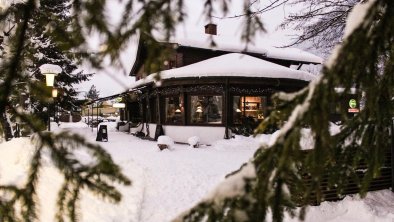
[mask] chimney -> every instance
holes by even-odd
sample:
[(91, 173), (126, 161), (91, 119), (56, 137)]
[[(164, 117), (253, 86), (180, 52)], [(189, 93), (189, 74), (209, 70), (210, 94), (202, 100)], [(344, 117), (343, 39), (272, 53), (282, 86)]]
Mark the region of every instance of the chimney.
[(215, 24), (210, 23), (204, 26), (205, 28), (205, 33), (208, 34), (213, 35), (217, 35), (217, 25)]

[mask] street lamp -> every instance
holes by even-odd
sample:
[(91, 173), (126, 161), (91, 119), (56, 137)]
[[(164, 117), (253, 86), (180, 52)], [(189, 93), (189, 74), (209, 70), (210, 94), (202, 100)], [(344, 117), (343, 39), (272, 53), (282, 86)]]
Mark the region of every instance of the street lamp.
[(54, 79), (56, 75), (62, 72), (62, 70), (60, 66), (56, 65), (48, 64), (43, 64), (45, 65), (41, 65), (39, 68), (42, 74), (46, 76), (46, 85), (49, 86), (53, 87), (54, 85)]
[[(46, 86), (51, 87), (55, 86), (54, 85), (54, 79), (56, 75), (62, 72), (62, 68), (60, 66), (51, 64), (44, 64), (39, 67), (39, 68), (42, 74), (46, 76)], [(52, 96), (53, 98), (57, 97), (57, 95), (58, 93), (56, 88), (52, 88)], [(48, 106), (48, 131), (50, 131), (50, 120), (49, 103)]]

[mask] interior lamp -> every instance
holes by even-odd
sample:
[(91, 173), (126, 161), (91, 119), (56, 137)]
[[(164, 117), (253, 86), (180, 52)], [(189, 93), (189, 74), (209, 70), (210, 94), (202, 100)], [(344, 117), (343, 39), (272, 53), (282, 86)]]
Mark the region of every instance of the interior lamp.
[(240, 113), (241, 111), (238, 107), (236, 110), (237, 113)]
[(202, 112), (202, 107), (200, 106), (198, 106), (196, 110), (197, 113), (202, 113), (203, 111)]
[(175, 113), (181, 113), (181, 111), (178, 107), (175, 111)]
[(39, 67), (39, 68), (42, 74), (46, 76), (46, 85), (49, 86), (54, 86), (54, 79), (56, 75), (62, 72), (62, 70), (60, 66), (51, 64), (44, 64)]

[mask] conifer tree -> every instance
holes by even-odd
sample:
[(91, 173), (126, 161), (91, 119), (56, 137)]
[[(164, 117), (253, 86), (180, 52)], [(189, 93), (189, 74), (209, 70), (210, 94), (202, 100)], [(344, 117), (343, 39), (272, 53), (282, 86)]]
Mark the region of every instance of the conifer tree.
[[(38, 213), (36, 187), (41, 173), (43, 152), (49, 154), (54, 165), (64, 176), (64, 181), (58, 195), (56, 221), (79, 221), (78, 202), (83, 188), (103, 198), (116, 203), (121, 200), (121, 193), (114, 187), (114, 183), (130, 185), (131, 181), (123, 175), (118, 165), (114, 163), (110, 155), (101, 147), (87, 141), (79, 135), (63, 132), (54, 134), (42, 131), (44, 123), (37, 114), (41, 113), (39, 107), (49, 101), (49, 88), (43, 85), (43, 77), (37, 70), (41, 64), (48, 63), (60, 65), (64, 70), (57, 78), (58, 87), (62, 89), (65, 104), (70, 104), (76, 94), (71, 85), (87, 79), (86, 75), (72, 73), (77, 67), (73, 57), (68, 54), (70, 46), (59, 44), (64, 43), (55, 39), (61, 35), (52, 35), (52, 30), (46, 30), (51, 26), (47, 22), (56, 23), (57, 28), (63, 31), (68, 29), (65, 19), (71, 13), (65, 9), (70, 8), (69, 1), (33, 1), (29, 0), (12, 5), (0, 15), (1, 21), (10, 20), (15, 21), (15, 28), (3, 43), (3, 56), (0, 61), (0, 113), (2, 118), (12, 114), (16, 120), (24, 122), (34, 133), (32, 141), (36, 146), (25, 183), (20, 186), (0, 184), (0, 221), (37, 221)], [(74, 149), (85, 149), (90, 155), (93, 162), (88, 165), (80, 161), (74, 153)], [(28, 105), (33, 106), (36, 112), (27, 112), (20, 100), (21, 95), (29, 96)], [(9, 133), (8, 125), (1, 121), (0, 133)]]
[(96, 88), (95, 85), (92, 85), (88, 92), (86, 93), (85, 97), (86, 99), (95, 100), (99, 98), (99, 92)]
[[(65, 110), (73, 110), (76, 106), (74, 103), (76, 102), (78, 93), (73, 86), (84, 81), (88, 80), (91, 74), (85, 74), (81, 71), (78, 71), (77, 60), (73, 54), (67, 50), (67, 46), (55, 39), (61, 37), (57, 35), (50, 35), (45, 33), (45, 29), (50, 29), (52, 23), (57, 23), (57, 27), (66, 30), (71, 24), (70, 8), (72, 2), (69, 0), (59, 0), (55, 1), (47, 0), (41, 0), (39, 10), (35, 10), (30, 21), (30, 28), (26, 31), (30, 37), (28, 45), (36, 50), (26, 52), (26, 57), (31, 60), (27, 68), (30, 74), (30, 78), (34, 78), (38, 81), (44, 81), (44, 77), (39, 71), (39, 67), (44, 64), (50, 64), (59, 65), (63, 71), (56, 76), (54, 86), (59, 93), (55, 104)], [(37, 96), (31, 96), (30, 104), (33, 108), (31, 111), (36, 114), (45, 113), (41, 118), (48, 116), (44, 110), (51, 112), (49, 108), (46, 108), (49, 104), (36, 99)], [(30, 94), (38, 93), (33, 89)]]
[[(39, 10), (32, 10), (32, 14), (29, 20), (29, 25), (26, 31), (28, 38), (25, 45), (25, 53), (22, 55), (26, 62), (22, 68), (25, 73), (23, 75), (14, 86), (18, 89), (9, 97), (10, 103), (22, 110), (30, 112), (37, 116), (45, 123), (52, 112), (54, 101), (50, 98), (51, 88), (47, 87), (37, 87), (37, 85), (44, 82), (46, 78), (39, 72), (39, 67), (44, 64), (51, 64), (58, 65), (62, 68), (62, 72), (57, 75), (55, 81), (54, 86), (59, 92), (56, 101), (56, 105), (64, 110), (71, 110), (76, 107), (77, 93), (73, 86), (84, 81), (88, 80), (91, 74), (85, 74), (78, 70), (76, 55), (69, 51), (69, 46), (59, 40), (60, 34), (52, 35), (46, 32), (47, 29), (51, 29), (51, 25), (55, 23), (58, 29), (67, 30), (71, 25), (72, 18), (70, 13), (71, 1), (67, 0), (52, 1), (48, 0), (40, 0)], [(3, 22), (3, 27), (12, 24), (12, 27), (4, 30), (4, 38), (9, 36), (13, 28), (18, 25), (21, 15), (20, 11), (26, 5), (22, 3), (18, 3), (9, 5), (9, 9), (10, 14), (7, 18), (7, 22)], [(11, 118), (11, 122), (15, 122), (16, 118)], [(29, 102), (28, 106), (24, 103)], [(4, 53), (8, 50), (2, 50)]]

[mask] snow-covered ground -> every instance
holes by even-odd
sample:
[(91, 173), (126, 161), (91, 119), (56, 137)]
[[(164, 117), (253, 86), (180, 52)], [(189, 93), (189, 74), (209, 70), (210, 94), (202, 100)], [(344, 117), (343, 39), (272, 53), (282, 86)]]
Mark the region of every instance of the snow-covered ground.
[[(168, 150), (159, 151), (156, 142), (142, 140), (122, 132), (115, 132), (113, 123), (107, 123), (109, 130), (109, 141), (100, 143), (113, 157), (116, 162), (121, 165), (125, 174), (132, 180), (132, 185), (128, 187), (118, 186), (123, 194), (123, 200), (117, 205), (107, 203), (87, 192), (83, 193), (81, 201), (81, 221), (118, 221), (131, 221), (154, 222), (169, 221), (183, 211), (189, 208), (210, 192), (219, 182), (223, 180), (225, 175), (237, 169), (252, 156), (261, 141), (266, 141), (270, 140), (270, 135), (264, 135), (259, 138), (236, 137), (235, 139), (218, 141), (210, 146), (203, 146), (199, 148), (192, 148), (186, 145), (175, 144)], [(394, 222), (394, 196), (391, 191), (385, 190), (377, 192), (371, 192), (364, 200), (357, 197), (347, 197), (341, 202), (325, 202), (317, 207), (310, 207), (306, 218), (307, 222), (352, 221)], [(28, 168), (28, 162), (33, 152), (33, 146), (28, 138), (18, 138), (6, 143), (0, 143), (0, 184), (22, 184), (26, 178), (25, 174)], [(41, 174), (38, 192), (40, 199), (40, 205), (41, 213), (39, 222), (53, 221), (57, 191), (62, 181), (61, 176), (51, 164), (49, 157), (44, 155), (44, 168)], [(69, 130), (83, 135), (91, 141), (95, 141), (96, 131), (86, 127), (83, 123), (62, 123), (60, 129), (53, 125), (54, 130)], [(298, 221), (289, 218), (285, 221)]]

